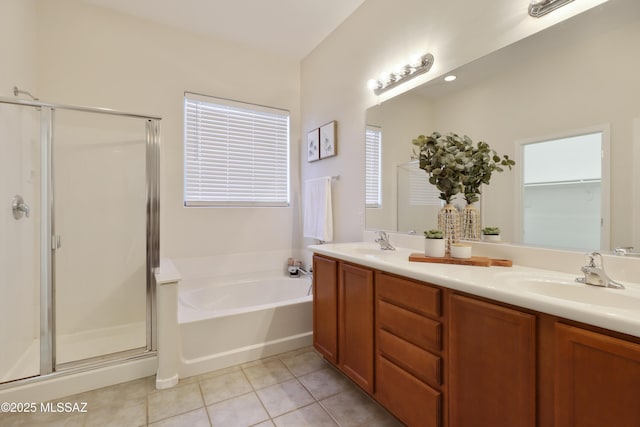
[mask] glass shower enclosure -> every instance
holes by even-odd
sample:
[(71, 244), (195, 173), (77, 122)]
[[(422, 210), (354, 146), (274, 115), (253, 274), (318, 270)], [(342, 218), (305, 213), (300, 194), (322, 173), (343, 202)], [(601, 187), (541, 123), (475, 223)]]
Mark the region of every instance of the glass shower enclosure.
[(10, 387), (16, 380), (21, 382), (94, 366), (98, 367), (155, 354), (155, 297), (153, 272), (159, 261), (159, 117), (125, 113), (107, 109), (61, 105), (0, 97), (0, 204), (0, 265), (0, 387)]

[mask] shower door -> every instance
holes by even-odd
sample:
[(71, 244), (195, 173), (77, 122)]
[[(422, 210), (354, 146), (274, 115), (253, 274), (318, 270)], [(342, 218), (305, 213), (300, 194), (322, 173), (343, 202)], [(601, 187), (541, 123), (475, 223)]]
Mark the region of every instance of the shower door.
[(135, 118), (58, 109), (56, 113), (53, 135), (53, 190), (55, 199), (53, 215), (55, 306), (55, 343), (56, 367), (73, 366), (75, 362), (122, 356), (122, 352), (139, 353), (147, 350), (147, 292), (146, 225), (146, 132), (145, 121)]
[(158, 194), (159, 118), (96, 108), (52, 104), (43, 102), (0, 97), (0, 297), (0, 388), (12, 387), (16, 380), (107, 365), (154, 355), (155, 287), (153, 272), (159, 263), (159, 199)]
[(33, 107), (4, 105), (0, 104), (0, 314), (0, 383), (38, 375), (40, 371), (40, 218), (42, 213), (40, 206), (40, 136), (39, 131), (40, 111)]

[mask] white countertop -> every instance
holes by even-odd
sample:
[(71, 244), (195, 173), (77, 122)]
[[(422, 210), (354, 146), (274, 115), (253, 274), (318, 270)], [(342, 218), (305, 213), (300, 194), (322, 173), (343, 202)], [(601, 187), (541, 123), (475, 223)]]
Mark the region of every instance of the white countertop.
[[(487, 267), (415, 262), (409, 262), (408, 258), (410, 254), (418, 251), (399, 247), (394, 251), (382, 251), (376, 243), (339, 243), (309, 246), (310, 250), (316, 253), (406, 277), (502, 302), (640, 337), (640, 285), (634, 283), (622, 282), (627, 289), (620, 290), (577, 284), (573, 281), (579, 274), (571, 274), (516, 265), (512, 267)], [(533, 285), (527, 287), (518, 284), (532, 280)], [(535, 289), (537, 283), (542, 285)]]

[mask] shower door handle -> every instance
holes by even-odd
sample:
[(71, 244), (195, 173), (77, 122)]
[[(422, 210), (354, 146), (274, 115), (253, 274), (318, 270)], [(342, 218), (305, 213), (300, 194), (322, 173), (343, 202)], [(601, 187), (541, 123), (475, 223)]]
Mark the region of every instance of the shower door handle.
[(24, 199), (20, 195), (16, 195), (12, 200), (12, 209), (14, 218), (17, 220), (21, 219), (23, 215), (28, 218), (30, 214), (30, 209), (28, 205), (24, 203)]

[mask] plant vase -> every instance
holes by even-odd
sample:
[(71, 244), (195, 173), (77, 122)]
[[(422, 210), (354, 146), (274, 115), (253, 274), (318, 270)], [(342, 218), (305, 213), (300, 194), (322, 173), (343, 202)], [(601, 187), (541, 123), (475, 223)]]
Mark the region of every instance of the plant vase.
[(482, 234), (481, 233), (480, 212), (475, 206), (471, 204), (467, 204), (462, 211), (461, 226), (461, 238), (464, 240), (473, 240), (477, 241), (481, 239)]
[(444, 206), (438, 213), (438, 228), (443, 231), (445, 243), (445, 248), (446, 254), (450, 254), (450, 248), (452, 243), (457, 243), (460, 239), (460, 214), (454, 205), (449, 203)]
[(426, 257), (445, 257), (445, 238), (439, 239), (434, 239), (426, 238), (425, 241), (424, 252)]
[(483, 238), (484, 238), (483, 240), (487, 242), (491, 242), (495, 243), (497, 242), (501, 242), (501, 238), (500, 234), (496, 234), (498, 235), (484, 235)]

